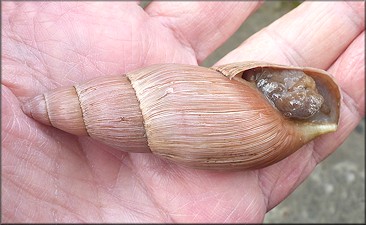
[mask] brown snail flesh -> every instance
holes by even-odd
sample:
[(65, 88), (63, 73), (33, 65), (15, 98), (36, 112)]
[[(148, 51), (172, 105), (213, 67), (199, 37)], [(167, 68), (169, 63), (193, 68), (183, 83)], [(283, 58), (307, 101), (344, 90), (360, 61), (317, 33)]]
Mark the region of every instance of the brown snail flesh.
[(87, 135), (117, 149), (133, 152), (151, 152), (160, 157), (171, 160), (179, 164), (195, 168), (225, 170), (261, 168), (276, 163), (294, 152), (306, 143), (322, 134), (337, 130), (341, 95), (337, 84), (327, 72), (316, 68), (287, 66), (260, 62), (240, 62), (208, 68), (190, 65), (174, 64), (158, 64), (139, 69), (120, 76), (98, 78), (72, 87), (61, 88), (35, 97), (23, 105), (23, 110), (26, 114), (43, 123), (76, 135)]

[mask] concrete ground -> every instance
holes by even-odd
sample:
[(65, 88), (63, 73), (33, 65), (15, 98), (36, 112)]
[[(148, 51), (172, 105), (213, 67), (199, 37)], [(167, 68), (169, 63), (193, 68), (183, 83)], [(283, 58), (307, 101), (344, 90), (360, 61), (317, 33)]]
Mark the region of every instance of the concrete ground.
[[(315, 169), (311, 175), (285, 200), (266, 215), (264, 223), (365, 223), (365, 118), (361, 122), (340, 148), (319, 165)], [(252, 15), (245, 22), (233, 36), (203, 62), (203, 66), (211, 66), (222, 57), (235, 48), (250, 36), (297, 6), (302, 1), (265, 1), (262, 7)], [(147, 5), (148, 1), (142, 4)]]
[[(337, 151), (330, 156), (315, 168), (312, 174), (284, 201), (267, 214), (264, 221), (266, 223), (365, 223), (365, 119), (363, 119), (359, 125)], [(298, 5), (300, 1), (287, 2), (283, 1), (266, 1), (261, 8), (250, 17), (229, 40), (205, 60), (203, 66), (210, 66), (240, 44), (251, 35), (283, 15)]]

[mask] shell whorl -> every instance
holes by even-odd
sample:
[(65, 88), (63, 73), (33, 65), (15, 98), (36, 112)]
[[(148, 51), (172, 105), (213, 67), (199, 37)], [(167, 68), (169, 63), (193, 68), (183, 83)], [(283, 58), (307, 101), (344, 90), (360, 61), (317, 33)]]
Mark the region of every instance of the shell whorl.
[(64, 131), (77, 135), (87, 135), (110, 146), (132, 152), (150, 152), (147, 144), (147, 140), (143, 123), (143, 119), (137, 98), (129, 80), (125, 75), (117, 76), (97, 78), (82, 84), (71, 87), (65, 87), (40, 95), (23, 105), (23, 111), (35, 119), (47, 125), (51, 125)]
[[(258, 98), (257, 92), (243, 88), (243, 84), (235, 80), (229, 80), (213, 69), (188, 65), (180, 65), (178, 72), (176, 64), (160, 64), (141, 69), (127, 75), (130, 79), (140, 103), (140, 107), (144, 118), (144, 123), (147, 134), (149, 146), (153, 153), (191, 167), (206, 168), (215, 164), (216, 168), (225, 169), (232, 167), (253, 168), (256, 164), (260, 167), (271, 164), (281, 159), (304, 143), (292, 141), (299, 139), (301, 135), (285, 122), (280, 113), (274, 113), (272, 106), (262, 97)], [(302, 141), (307, 141), (306, 137), (302, 137)]]

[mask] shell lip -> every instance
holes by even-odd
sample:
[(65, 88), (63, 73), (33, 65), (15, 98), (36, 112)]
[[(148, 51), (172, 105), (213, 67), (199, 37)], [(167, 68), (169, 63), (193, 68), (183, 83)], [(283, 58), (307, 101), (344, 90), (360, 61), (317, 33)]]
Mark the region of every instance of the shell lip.
[(258, 68), (267, 68), (289, 70), (297, 70), (302, 71), (313, 79), (316, 83), (318, 90), (325, 99), (325, 104), (330, 108), (331, 112), (327, 115), (321, 112), (316, 113), (315, 115), (305, 120), (298, 120), (288, 119), (295, 122), (298, 126), (305, 127), (303, 132), (309, 132), (311, 129), (313, 133), (328, 133), (337, 130), (340, 113), (340, 107), (342, 96), (339, 86), (333, 76), (326, 71), (318, 68), (308, 67), (304, 67), (289, 65), (283, 65), (259, 61), (246, 61), (242, 62), (238, 62), (210, 67), (214, 70), (232, 80), (238, 81), (244, 85), (249, 85), (253, 87), (250, 83), (243, 78), (246, 71)]

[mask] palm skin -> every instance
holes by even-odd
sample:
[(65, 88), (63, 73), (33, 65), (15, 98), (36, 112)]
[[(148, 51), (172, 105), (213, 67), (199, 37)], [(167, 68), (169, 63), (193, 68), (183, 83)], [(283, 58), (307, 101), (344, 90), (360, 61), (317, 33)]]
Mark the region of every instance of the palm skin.
[(327, 70), (334, 75), (342, 90), (343, 97), (339, 130), (316, 139), (289, 157), (269, 167), (257, 170), (232, 172), (216, 172), (184, 168), (157, 158), (150, 154), (134, 154), (118, 151), (85, 137), (76, 137), (51, 127), (44, 126), (25, 115), (19, 106), (28, 98), (57, 87), (75, 84), (95, 77), (121, 74), (146, 65), (168, 62), (191, 64), (199, 63), (228, 38), (260, 3), (254, 2), (185, 2), (181, 3), (153, 2), (144, 10), (135, 2), (69, 2), (48, 3), (32, 2), (2, 2), (2, 74), (2, 148), (2, 216), (4, 222), (262, 222), (266, 212), (282, 201), (309, 175), (316, 165), (333, 152), (342, 143), (364, 115), (364, 2), (346, 3), (311, 2), (305, 3), (256, 34), (223, 58), (218, 64), (248, 60), (263, 60), (275, 63), (317, 67)]

